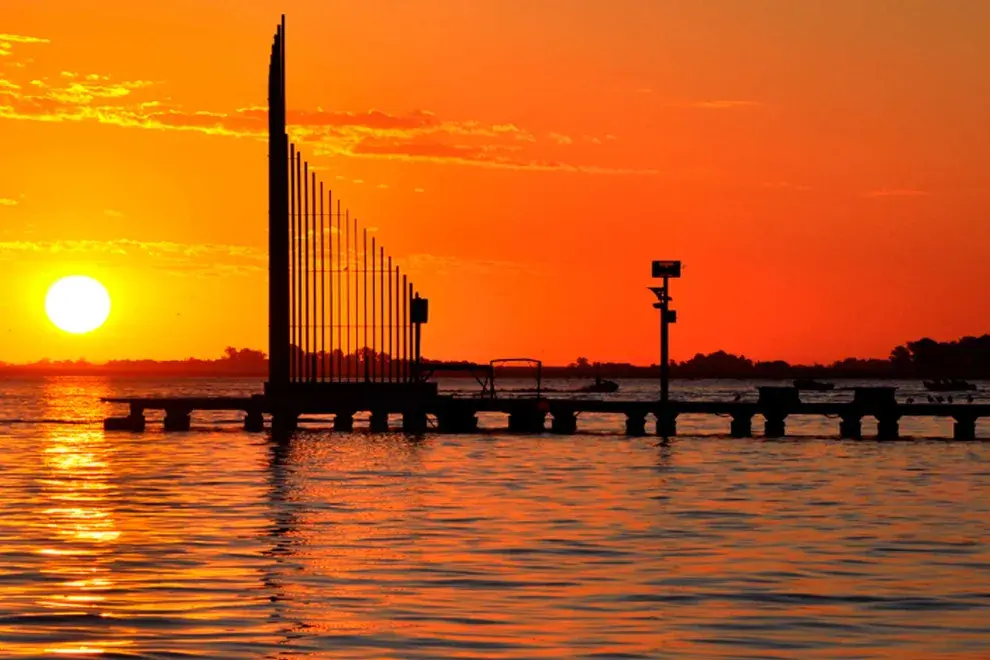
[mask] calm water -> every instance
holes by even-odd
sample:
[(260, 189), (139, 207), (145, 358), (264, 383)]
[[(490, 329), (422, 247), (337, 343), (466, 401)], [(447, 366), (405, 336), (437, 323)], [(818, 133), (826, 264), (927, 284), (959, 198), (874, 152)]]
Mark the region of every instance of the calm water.
[[(197, 431), (165, 436), (153, 420), (146, 434), (103, 434), (100, 422), (108, 411), (96, 397), (157, 391), (248, 392), (257, 383), (178, 381), (163, 385), (93, 378), (0, 383), (0, 511), (0, 657), (50, 657), (59, 653), (116, 657), (349, 658), (990, 658), (990, 443), (944, 441), (952, 420), (906, 420), (902, 429), (919, 440), (886, 443), (835, 440), (835, 420), (798, 419), (788, 426), (803, 438), (778, 441), (726, 439), (727, 419), (681, 419), (681, 436), (667, 445), (608, 433), (622, 426), (620, 418), (582, 416), (579, 436), (514, 437), (493, 433), (408, 440), (400, 435), (337, 434), (303, 430), (284, 445), (238, 430), (231, 415), (194, 419)], [(730, 397), (746, 384), (710, 383), (678, 388), (677, 396)], [(652, 386), (628, 385), (624, 396), (649, 396)]]

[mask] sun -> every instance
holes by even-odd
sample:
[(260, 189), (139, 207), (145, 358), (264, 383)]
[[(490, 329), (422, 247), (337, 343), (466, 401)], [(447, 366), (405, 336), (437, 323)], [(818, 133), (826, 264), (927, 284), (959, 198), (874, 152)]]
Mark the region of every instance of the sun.
[(107, 290), (99, 281), (87, 276), (69, 276), (58, 280), (48, 290), (45, 302), (45, 309), (48, 317), (55, 326), (64, 331), (75, 334), (88, 333), (101, 327), (109, 316), (111, 303)]

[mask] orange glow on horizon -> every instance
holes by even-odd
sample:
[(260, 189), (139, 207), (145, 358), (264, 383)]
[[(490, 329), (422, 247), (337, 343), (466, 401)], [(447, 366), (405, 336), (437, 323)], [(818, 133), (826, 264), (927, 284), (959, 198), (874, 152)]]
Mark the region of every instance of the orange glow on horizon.
[[(988, 46), (981, 27), (990, 23), (990, 4), (766, 3), (583, 2), (553, 0), (521, 6), (499, 0), (354, 3), (347, 8), (314, 0), (254, 1), (243, 7), (179, 0), (161, 8), (114, 0), (91, 3), (13, 1), (5, 6), (0, 48), (0, 129), (7, 157), (0, 164), (0, 360), (216, 357), (228, 345), (265, 349), (267, 340), (265, 83), (270, 40), (281, 11), (287, 12), (290, 126), (320, 176), (392, 253), (432, 303), (423, 351), (429, 358), (481, 360), (526, 354), (559, 365), (583, 356), (602, 361), (657, 362), (657, 320), (648, 291), (650, 259), (682, 259), (687, 268), (672, 290), (679, 321), (672, 334), (672, 358), (723, 349), (755, 358), (824, 363), (845, 356), (885, 357), (893, 346), (924, 336), (945, 340), (989, 331), (990, 299), (973, 291), (990, 256), (990, 133), (986, 129)], [(50, 326), (44, 314), (45, 288), (58, 277), (84, 272), (107, 285), (114, 310), (100, 332), (72, 337)]]

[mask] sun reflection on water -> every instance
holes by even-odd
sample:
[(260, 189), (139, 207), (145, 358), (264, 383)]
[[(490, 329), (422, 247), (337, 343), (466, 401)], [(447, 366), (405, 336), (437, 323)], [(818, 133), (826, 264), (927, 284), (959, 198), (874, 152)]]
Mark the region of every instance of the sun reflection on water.
[[(47, 505), (41, 509), (40, 525), (46, 528), (45, 541), (35, 552), (44, 558), (40, 571), (50, 579), (50, 592), (36, 599), (35, 604), (65, 616), (106, 616), (111, 614), (107, 594), (115, 587), (111, 568), (115, 549), (122, 535), (116, 524), (113, 502), (116, 492), (113, 478), (111, 445), (100, 429), (52, 426), (44, 435), (41, 450), (42, 465), (39, 494)], [(99, 380), (84, 387), (58, 380), (46, 382), (44, 401), (47, 415), (54, 418), (70, 417), (81, 402), (101, 395)], [(46, 646), (45, 653), (90, 655), (103, 653), (109, 646), (90, 640), (81, 645), (78, 640), (58, 643), (54, 637)]]

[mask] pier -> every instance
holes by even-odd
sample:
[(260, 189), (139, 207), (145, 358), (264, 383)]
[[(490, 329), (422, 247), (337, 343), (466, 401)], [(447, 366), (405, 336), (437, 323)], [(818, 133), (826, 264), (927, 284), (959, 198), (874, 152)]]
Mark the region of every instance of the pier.
[(754, 419), (761, 418), (764, 438), (785, 438), (790, 415), (816, 415), (836, 418), (840, 438), (861, 438), (863, 418), (876, 418), (879, 440), (899, 438), (901, 418), (913, 416), (954, 418), (954, 439), (975, 440), (977, 419), (990, 416), (990, 404), (897, 402), (893, 388), (857, 388), (852, 401), (802, 402), (796, 387), (761, 387), (758, 402), (679, 401), (668, 398), (667, 376), (668, 325), (678, 319), (670, 306), (670, 279), (681, 277), (680, 261), (653, 262), (653, 277), (663, 279), (663, 286), (653, 287), (661, 322), (661, 388), (656, 401), (543, 396), (539, 389), (529, 398), (497, 397), (493, 387), (472, 398), (443, 395), (428, 378), (431, 369), (421, 363), (422, 328), (428, 321), (429, 304), (382, 246), (317, 176), (287, 133), (285, 20), (283, 16), (272, 43), (268, 80), (269, 376), (262, 393), (247, 397), (108, 397), (104, 402), (129, 406), (129, 415), (105, 419), (106, 431), (144, 431), (146, 410), (163, 411), (165, 431), (189, 431), (195, 411), (241, 411), (246, 431), (264, 432), (268, 415), (273, 433), (292, 432), (306, 415), (332, 415), (335, 431), (353, 431), (356, 415), (367, 415), (371, 432), (390, 432), (390, 416), (401, 415), (403, 432), (471, 433), (477, 431), (479, 413), (502, 413), (508, 416), (507, 432), (577, 434), (581, 413), (607, 413), (625, 416), (625, 433), (634, 437), (654, 433), (662, 437), (676, 436), (678, 416), (689, 414), (726, 416), (729, 435), (740, 438), (754, 436)]
[[(793, 401), (785, 405), (769, 402), (668, 401), (602, 400), (567, 398), (493, 398), (458, 397), (436, 394), (432, 387), (424, 387), (417, 398), (389, 398), (377, 396), (364, 399), (339, 397), (322, 399), (318, 405), (310, 402), (300, 406), (288, 417), (272, 416), (272, 430), (294, 431), (301, 416), (306, 414), (333, 415), (332, 429), (339, 431), (352, 431), (358, 414), (368, 415), (368, 430), (375, 432), (401, 431), (409, 433), (471, 433), (479, 430), (478, 417), (479, 413), (502, 413), (508, 415), (507, 432), (521, 434), (545, 433), (574, 434), (579, 431), (579, 416), (583, 413), (606, 413), (625, 416), (624, 434), (632, 436), (655, 434), (664, 438), (677, 435), (677, 418), (683, 414), (725, 416), (727, 435), (738, 438), (754, 437), (754, 429), (766, 438), (786, 438), (788, 416), (813, 415), (835, 418), (837, 437), (848, 439), (863, 439), (862, 423), (865, 418), (877, 419), (877, 440), (894, 440), (900, 437), (900, 420), (905, 417), (938, 417), (954, 419), (953, 439), (976, 440), (976, 420), (990, 416), (990, 404), (902, 403), (870, 404), (862, 401), (832, 402), (809, 402)], [(195, 411), (227, 411), (244, 413), (244, 429), (258, 433), (265, 429), (264, 415), (273, 413), (268, 401), (262, 394), (251, 397), (212, 397), (178, 398), (139, 397), (109, 398), (103, 401), (129, 406), (128, 416), (107, 418), (105, 426), (109, 430), (143, 431), (145, 427), (144, 411), (164, 411), (164, 430), (169, 431), (188, 431), (191, 426), (191, 414)], [(401, 416), (401, 427), (389, 427), (389, 416)], [(762, 421), (762, 430), (753, 424)]]

